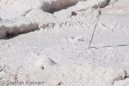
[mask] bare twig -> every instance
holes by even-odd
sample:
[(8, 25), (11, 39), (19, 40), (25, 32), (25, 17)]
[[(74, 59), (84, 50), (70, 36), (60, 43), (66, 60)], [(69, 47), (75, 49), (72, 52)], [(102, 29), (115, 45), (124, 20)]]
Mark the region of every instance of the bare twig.
[(96, 29), (97, 24), (99, 19), (99, 17), (101, 13), (99, 9), (96, 11), (98, 11), (97, 20), (95, 24), (92, 36), (89, 44), (89, 49), (90, 47), (92, 42)]

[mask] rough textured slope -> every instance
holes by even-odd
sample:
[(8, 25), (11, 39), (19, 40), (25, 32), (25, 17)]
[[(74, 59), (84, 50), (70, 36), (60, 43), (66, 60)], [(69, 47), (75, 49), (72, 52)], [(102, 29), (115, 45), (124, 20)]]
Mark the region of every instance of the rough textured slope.
[[(43, 0), (35, 0), (37, 1), (31, 0), (1, 0), (0, 3), (0, 19), (1, 17), (0, 24), (0, 38), (4, 37), (9, 34), (18, 34), (20, 33), (29, 31), (34, 30), (40, 28), (41, 23), (44, 27), (46, 26), (46, 22), (48, 22), (47, 24), (51, 23), (52, 22), (56, 19), (52, 14), (44, 13), (47, 12), (52, 13), (68, 7), (76, 4), (80, 1), (76, 0), (54, 0), (56, 1), (51, 0), (47, 1)], [(97, 6), (102, 7), (106, 5), (107, 4), (107, 0), (89, 0), (82, 3), (86, 3), (90, 4), (89, 6), (85, 6), (84, 4), (83, 9), (86, 9), (89, 7), (94, 7), (96, 8)], [(80, 10), (82, 9), (82, 7), (80, 5), (81, 8), (77, 9)], [(46, 12), (43, 12), (44, 11)]]
[[(30, 3), (36, 4), (32, 10), (28, 10), (22, 14), (22, 10), (17, 14), (15, 16), (9, 17), (10, 14), (6, 14), (18, 6), (14, 7), (10, 5), (15, 2), (24, 4), (20, 7), (25, 6), (25, 11), (28, 5), (33, 8), (33, 6), (23, 0), (10, 0), (7, 5), (13, 8), (5, 10), (6, 15), (4, 16), (4, 12), (0, 12), (1, 17), (0, 22), (2, 27), (0, 33), (4, 35), (0, 36), (3, 37), (12, 33), (18, 33), (31, 30), (37, 28), (41, 30), (36, 30), (25, 34), (21, 34), (16, 36), (9, 36), (4, 39), (0, 39), (0, 86), (11, 86), (11, 82), (9, 85), (8, 81), (24, 81), (23, 85), (19, 85), (18, 83), (13, 83), (17, 86), (29, 86), (28, 84), (24, 84), (27, 80), (34, 81), (43, 81), (43, 86), (88, 86), (128, 86), (129, 84), (129, 40), (128, 42), (129, 36), (129, 23), (128, 25), (129, 19), (128, 13), (129, 11), (129, 5), (128, 7), (129, 0), (120, 0), (116, 3), (112, 3), (112, 4), (100, 9), (101, 13), (96, 29), (94, 38), (90, 48), (88, 48), (89, 41), (91, 37), (96, 20), (97, 12), (96, 8), (98, 3), (106, 1), (107, 0), (82, 0), (66, 9), (61, 9), (55, 10), (53, 14), (48, 12), (53, 12), (53, 10), (44, 12), (42, 9), (44, 5), (41, 4), (42, 0)], [(49, 7), (53, 6), (54, 4), (51, 5), (51, 1), (46, 1), (49, 3)], [(74, 11), (77, 15), (70, 15)], [(6, 9), (6, 4), (5, 7), (0, 7), (0, 9)], [(40, 86), (36, 84), (32, 85), (31, 86)], [(7, 0), (1, 0), (2, 3)], [(39, 6), (40, 5), (40, 9), (35, 6)], [(27, 5), (23, 5), (26, 3)], [(114, 1), (116, 0), (109, 0)]]
[[(116, 83), (122, 80), (128, 83), (126, 79), (127, 74), (125, 70), (119, 69), (108, 68), (98, 67), (98, 68), (90, 66), (67, 65), (62, 65), (64, 66), (58, 66), (48, 67), (48, 69), (41, 69), (35, 70), (31, 69), (27, 71), (23, 71), (18, 74), (12, 73), (8, 74), (4, 72), (5, 71), (0, 72), (0, 78), (2, 79), (1, 82), (9, 79), (13, 82), (15, 82), (14, 85), (15, 84), (17, 86), (23, 85), (21, 86), (27, 86), (31, 85), (34, 86), (38, 86), (37, 82), (32, 84), (28, 82), (26, 81), (28, 80), (32, 82), (40, 80), (39, 81), (39, 82), (43, 81), (45, 82), (41, 85), (48, 86), (56, 86), (60, 85), (65, 86), (71, 85), (69, 86), (85, 86), (83, 85), (92, 86), (117, 86), (117, 84)], [(12, 86), (13, 84), (14, 83), (12, 83), (6, 82), (6, 83), (2, 85), (4, 85), (8, 84), (8, 86)], [(19, 82), (24, 82), (21, 84), (17, 83)], [(3, 73), (3, 77), (2, 75)], [(27, 73), (28, 72), (30, 73)], [(16, 82), (15, 81), (16, 79)]]

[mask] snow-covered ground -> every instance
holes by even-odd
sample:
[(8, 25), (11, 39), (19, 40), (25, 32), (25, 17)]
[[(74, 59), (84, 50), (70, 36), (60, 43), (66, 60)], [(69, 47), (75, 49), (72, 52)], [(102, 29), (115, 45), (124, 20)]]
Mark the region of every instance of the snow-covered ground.
[[(81, 1), (75, 0), (27, 0), (0, 0), (0, 63), (0, 86), (14, 86), (14, 84), (17, 86), (60, 86), (58, 85), (67, 86), (129, 86), (129, 38), (129, 23), (129, 0), (79, 0)], [(98, 7), (100, 7), (101, 14), (98, 21), (93, 41), (90, 48), (88, 46), (97, 20), (98, 12)], [(26, 81), (29, 80), (36, 83), (30, 83)], [(70, 15), (74, 12), (77, 15)], [(39, 84), (35, 82), (44, 82)]]

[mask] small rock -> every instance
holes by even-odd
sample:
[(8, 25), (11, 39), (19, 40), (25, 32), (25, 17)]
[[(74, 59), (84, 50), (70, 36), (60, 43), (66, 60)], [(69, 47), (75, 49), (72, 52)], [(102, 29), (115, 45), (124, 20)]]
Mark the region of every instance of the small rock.
[(61, 82), (60, 82), (56, 85), (61, 85), (63, 83)]
[(2, 70), (4, 69), (0, 69), (0, 72), (4, 71)]
[(76, 16), (77, 14), (74, 10), (71, 14), (71, 16)]

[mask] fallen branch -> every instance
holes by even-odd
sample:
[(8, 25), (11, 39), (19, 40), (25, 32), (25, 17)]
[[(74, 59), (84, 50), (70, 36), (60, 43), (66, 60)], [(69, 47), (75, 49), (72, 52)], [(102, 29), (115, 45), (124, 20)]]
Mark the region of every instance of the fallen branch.
[(92, 42), (96, 29), (99, 18), (100, 14), (101, 14), (100, 10), (96, 10), (98, 11), (97, 20), (94, 27), (93, 33), (91, 39), (89, 43), (89, 49), (90, 47)]

